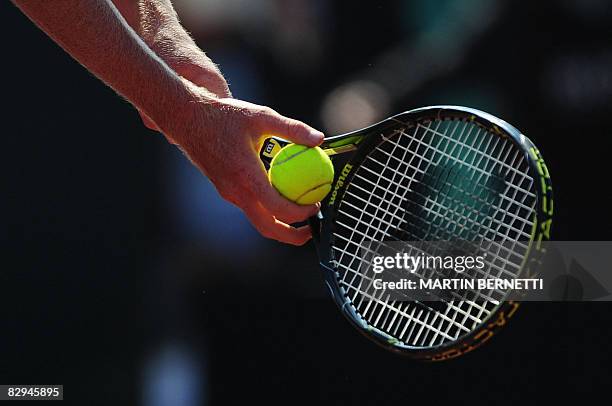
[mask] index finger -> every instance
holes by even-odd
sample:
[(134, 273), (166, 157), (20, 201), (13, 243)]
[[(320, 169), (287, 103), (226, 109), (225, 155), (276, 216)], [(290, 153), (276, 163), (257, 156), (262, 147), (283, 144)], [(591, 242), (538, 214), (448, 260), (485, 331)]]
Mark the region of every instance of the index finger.
[(312, 236), (311, 231), (309, 226), (304, 226), (295, 228), (278, 220), (264, 209), (259, 203), (255, 202), (243, 207), (243, 211), (262, 236), (286, 243), (298, 246), (305, 244)]

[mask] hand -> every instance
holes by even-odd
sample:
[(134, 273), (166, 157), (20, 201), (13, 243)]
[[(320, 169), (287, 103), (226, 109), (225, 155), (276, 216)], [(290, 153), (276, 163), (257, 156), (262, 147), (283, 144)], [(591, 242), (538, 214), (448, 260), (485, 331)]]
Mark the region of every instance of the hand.
[(259, 158), (259, 151), (265, 138), (275, 135), (299, 144), (317, 147), (323, 140), (323, 134), (303, 123), (283, 116), (269, 108), (230, 98), (220, 99), (204, 95), (199, 101), (187, 103), (189, 111), (186, 120), (182, 120), (177, 127), (164, 131), (170, 141), (178, 145), (195, 165), (210, 179), (222, 197), (242, 209), (256, 229), (265, 237), (295, 245), (302, 245), (311, 238), (310, 227), (293, 228), (289, 224), (302, 221), (316, 214), (319, 209), (318, 205), (300, 206), (282, 197), (269, 182), (265, 169)]

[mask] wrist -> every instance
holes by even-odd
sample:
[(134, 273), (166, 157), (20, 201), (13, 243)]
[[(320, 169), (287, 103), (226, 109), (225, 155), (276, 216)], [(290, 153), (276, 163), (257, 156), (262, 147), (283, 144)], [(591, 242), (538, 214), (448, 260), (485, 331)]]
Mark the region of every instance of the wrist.
[(196, 86), (192, 83), (184, 78), (180, 78), (181, 88), (178, 93), (168, 100), (166, 109), (159, 109), (151, 118), (170, 143), (180, 145), (185, 145), (189, 143), (191, 135), (194, 131), (203, 132), (207, 129), (202, 127), (202, 118), (206, 121), (206, 116), (212, 115), (214, 100), (217, 99), (215, 95), (202, 88)]

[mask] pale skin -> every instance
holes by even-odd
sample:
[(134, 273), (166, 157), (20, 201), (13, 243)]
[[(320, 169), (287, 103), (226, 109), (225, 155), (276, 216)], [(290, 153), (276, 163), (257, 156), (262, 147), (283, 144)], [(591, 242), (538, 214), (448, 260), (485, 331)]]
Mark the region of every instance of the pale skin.
[(302, 245), (312, 237), (308, 226), (296, 228), (290, 225), (314, 215), (318, 210), (318, 205), (301, 206), (284, 199), (269, 183), (263, 166), (258, 157), (258, 151), (266, 136), (277, 135), (296, 143), (311, 146), (319, 145), (323, 139), (323, 134), (303, 123), (283, 116), (271, 109), (232, 98), (227, 83), (216, 66), (195, 43), (180, 24), (170, 0), (12, 0), (16, 5), (39, 27), (74, 58), (137, 108), (147, 126), (162, 132), (170, 142), (179, 146), (193, 163), (211, 180), (223, 198), (241, 208), (254, 226), (265, 237), (295, 245)]

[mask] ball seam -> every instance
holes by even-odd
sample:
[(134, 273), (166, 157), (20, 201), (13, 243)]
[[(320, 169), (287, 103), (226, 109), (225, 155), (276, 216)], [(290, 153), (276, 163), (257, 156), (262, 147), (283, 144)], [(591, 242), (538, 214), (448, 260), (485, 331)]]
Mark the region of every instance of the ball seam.
[(296, 202), (300, 200), (303, 196), (325, 185), (331, 185), (331, 182), (324, 182), (326, 183), (322, 183), (309, 189), (296, 198), (295, 198), (294, 202)]
[(309, 149), (310, 148), (306, 147), (304, 149), (300, 151), (281, 160), (273, 162), (273, 166), (276, 166), (281, 165), (294, 158), (299, 155), (304, 153), (308, 151)]

